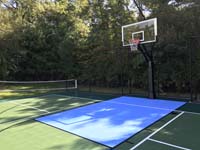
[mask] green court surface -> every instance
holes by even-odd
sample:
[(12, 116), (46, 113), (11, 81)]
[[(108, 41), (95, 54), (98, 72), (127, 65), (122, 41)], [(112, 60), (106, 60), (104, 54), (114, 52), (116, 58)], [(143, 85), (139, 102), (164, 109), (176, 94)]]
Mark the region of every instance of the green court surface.
[[(81, 96), (77, 97), (64, 95), (62, 93), (59, 95), (53, 94), (17, 99), (10, 99), (8, 100), (2, 99), (0, 105), (0, 149), (3, 150), (110, 150), (108, 148), (88, 140), (38, 122), (33, 119), (40, 116), (57, 112), (82, 106), (101, 101), (94, 98), (88, 98)], [(188, 104), (178, 110), (178, 111), (170, 114), (139, 133), (116, 147), (114, 150), (130, 150), (128, 149), (145, 150), (199, 150), (200, 146), (200, 104)]]

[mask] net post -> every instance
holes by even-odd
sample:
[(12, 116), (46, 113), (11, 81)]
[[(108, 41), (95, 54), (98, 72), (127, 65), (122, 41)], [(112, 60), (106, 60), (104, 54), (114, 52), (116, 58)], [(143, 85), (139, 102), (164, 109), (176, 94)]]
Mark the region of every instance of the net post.
[(75, 78), (75, 89), (79, 88), (78, 87), (78, 82)]
[[(65, 84), (66, 88), (66, 90), (70, 88), (69, 87), (71, 88), (69, 89), (77, 89), (78, 87), (78, 83), (77, 79), (69, 79), (71, 80), (66, 80)], [(69, 83), (70, 81), (72, 85), (73, 82), (73, 86), (69, 86), (70, 85)]]

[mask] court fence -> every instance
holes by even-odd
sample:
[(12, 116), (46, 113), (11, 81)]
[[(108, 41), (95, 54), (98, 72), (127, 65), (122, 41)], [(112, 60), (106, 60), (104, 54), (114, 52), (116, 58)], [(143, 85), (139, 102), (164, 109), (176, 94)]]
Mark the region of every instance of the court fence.
[[(176, 99), (181, 99), (195, 102), (200, 100), (200, 72), (199, 68), (200, 60), (200, 37), (192, 37), (184, 43), (171, 43), (167, 45), (160, 45), (156, 46), (153, 50), (154, 64), (154, 74), (155, 90), (157, 98)], [(83, 76), (78, 76), (79, 90), (81, 91), (90, 92), (94, 92), (107, 94), (130, 95), (136, 96), (147, 97), (148, 95), (148, 66), (145, 61), (141, 53), (131, 53), (128, 49), (119, 50), (114, 53), (108, 53), (107, 59), (111, 60), (110, 64), (103, 64), (103, 61), (100, 67), (95, 64), (90, 64), (96, 66), (89, 70), (88, 71), (89, 73), (87, 77)]]
[[(64, 89), (68, 86), (76, 87), (74, 89), (81, 92), (92, 93), (98, 93), (116, 96), (123, 95), (127, 95), (143, 97), (148, 97), (148, 65), (145, 61), (144, 57), (140, 52), (136, 52), (132, 53), (129, 48), (122, 48), (113, 50), (115, 51), (110, 51), (106, 50), (101, 52), (97, 51), (98, 53), (94, 53), (94, 56), (88, 59), (86, 65), (83, 65), (80, 72), (72, 76), (77, 80), (72, 80), (72, 84), (68, 85), (62, 81), (58, 83), (47, 83), (47, 85), (43, 84), (44, 87), (41, 87), (39, 82), (30, 87), (22, 86), (20, 88), (21, 92), (22, 91), (32, 90), (34, 92), (40, 88), (53, 88)], [(156, 45), (153, 50), (154, 64), (154, 75), (155, 91), (157, 98), (173, 99), (177, 99), (198, 102), (200, 99), (200, 51), (200, 37), (192, 37), (186, 40), (186, 42), (180, 43), (179, 42), (169, 43), (166, 45), (162, 45), (162, 43)], [(17, 82), (16, 85), (10, 88), (14, 88), (12, 92), (16, 92), (16, 90), (19, 90)], [(5, 90), (5, 85), (0, 82), (0, 91)]]

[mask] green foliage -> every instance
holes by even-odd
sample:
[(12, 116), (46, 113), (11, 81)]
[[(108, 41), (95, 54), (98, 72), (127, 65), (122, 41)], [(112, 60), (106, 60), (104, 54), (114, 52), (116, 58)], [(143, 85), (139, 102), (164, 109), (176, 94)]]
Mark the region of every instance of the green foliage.
[[(139, 87), (146, 87), (147, 66), (141, 55), (136, 55), (128, 54), (126, 49), (122, 48), (121, 43), (121, 26), (141, 19), (137, 11), (129, 9), (129, 1), (125, 0), (78, 0), (74, 1), (70, 0), (34, 0), (0, 0), (0, 77), (1, 79), (24, 80), (45, 80), (69, 78), (79, 78), (87, 81), (91, 81), (95, 84), (100, 84), (108, 86), (118, 86), (123, 74), (125, 82), (131, 82)], [(200, 19), (198, 14), (200, 14), (200, 2), (197, 0), (178, 0), (174, 1), (168, 0), (137, 0), (143, 13), (148, 10), (150, 14), (147, 18), (158, 17), (159, 40), (155, 47), (154, 53), (156, 68), (156, 74), (159, 75), (159, 85), (164, 86), (168, 84), (173, 85), (180, 92), (188, 83), (189, 78), (188, 69), (189, 65), (188, 55), (189, 49), (186, 48), (186, 42), (188, 37), (195, 35), (200, 32)], [(200, 64), (199, 59), (196, 59), (196, 64)], [(197, 68), (197, 75), (199, 73)]]

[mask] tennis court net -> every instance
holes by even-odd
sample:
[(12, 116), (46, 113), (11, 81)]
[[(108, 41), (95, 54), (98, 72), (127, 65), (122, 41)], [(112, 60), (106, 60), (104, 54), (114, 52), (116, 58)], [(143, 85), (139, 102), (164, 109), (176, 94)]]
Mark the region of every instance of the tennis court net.
[(77, 89), (77, 80), (75, 79), (71, 79), (69, 80), (63, 80), (45, 81), (0, 81), (0, 92), (26, 92), (43, 91), (51, 91), (62, 90), (73, 89)]

